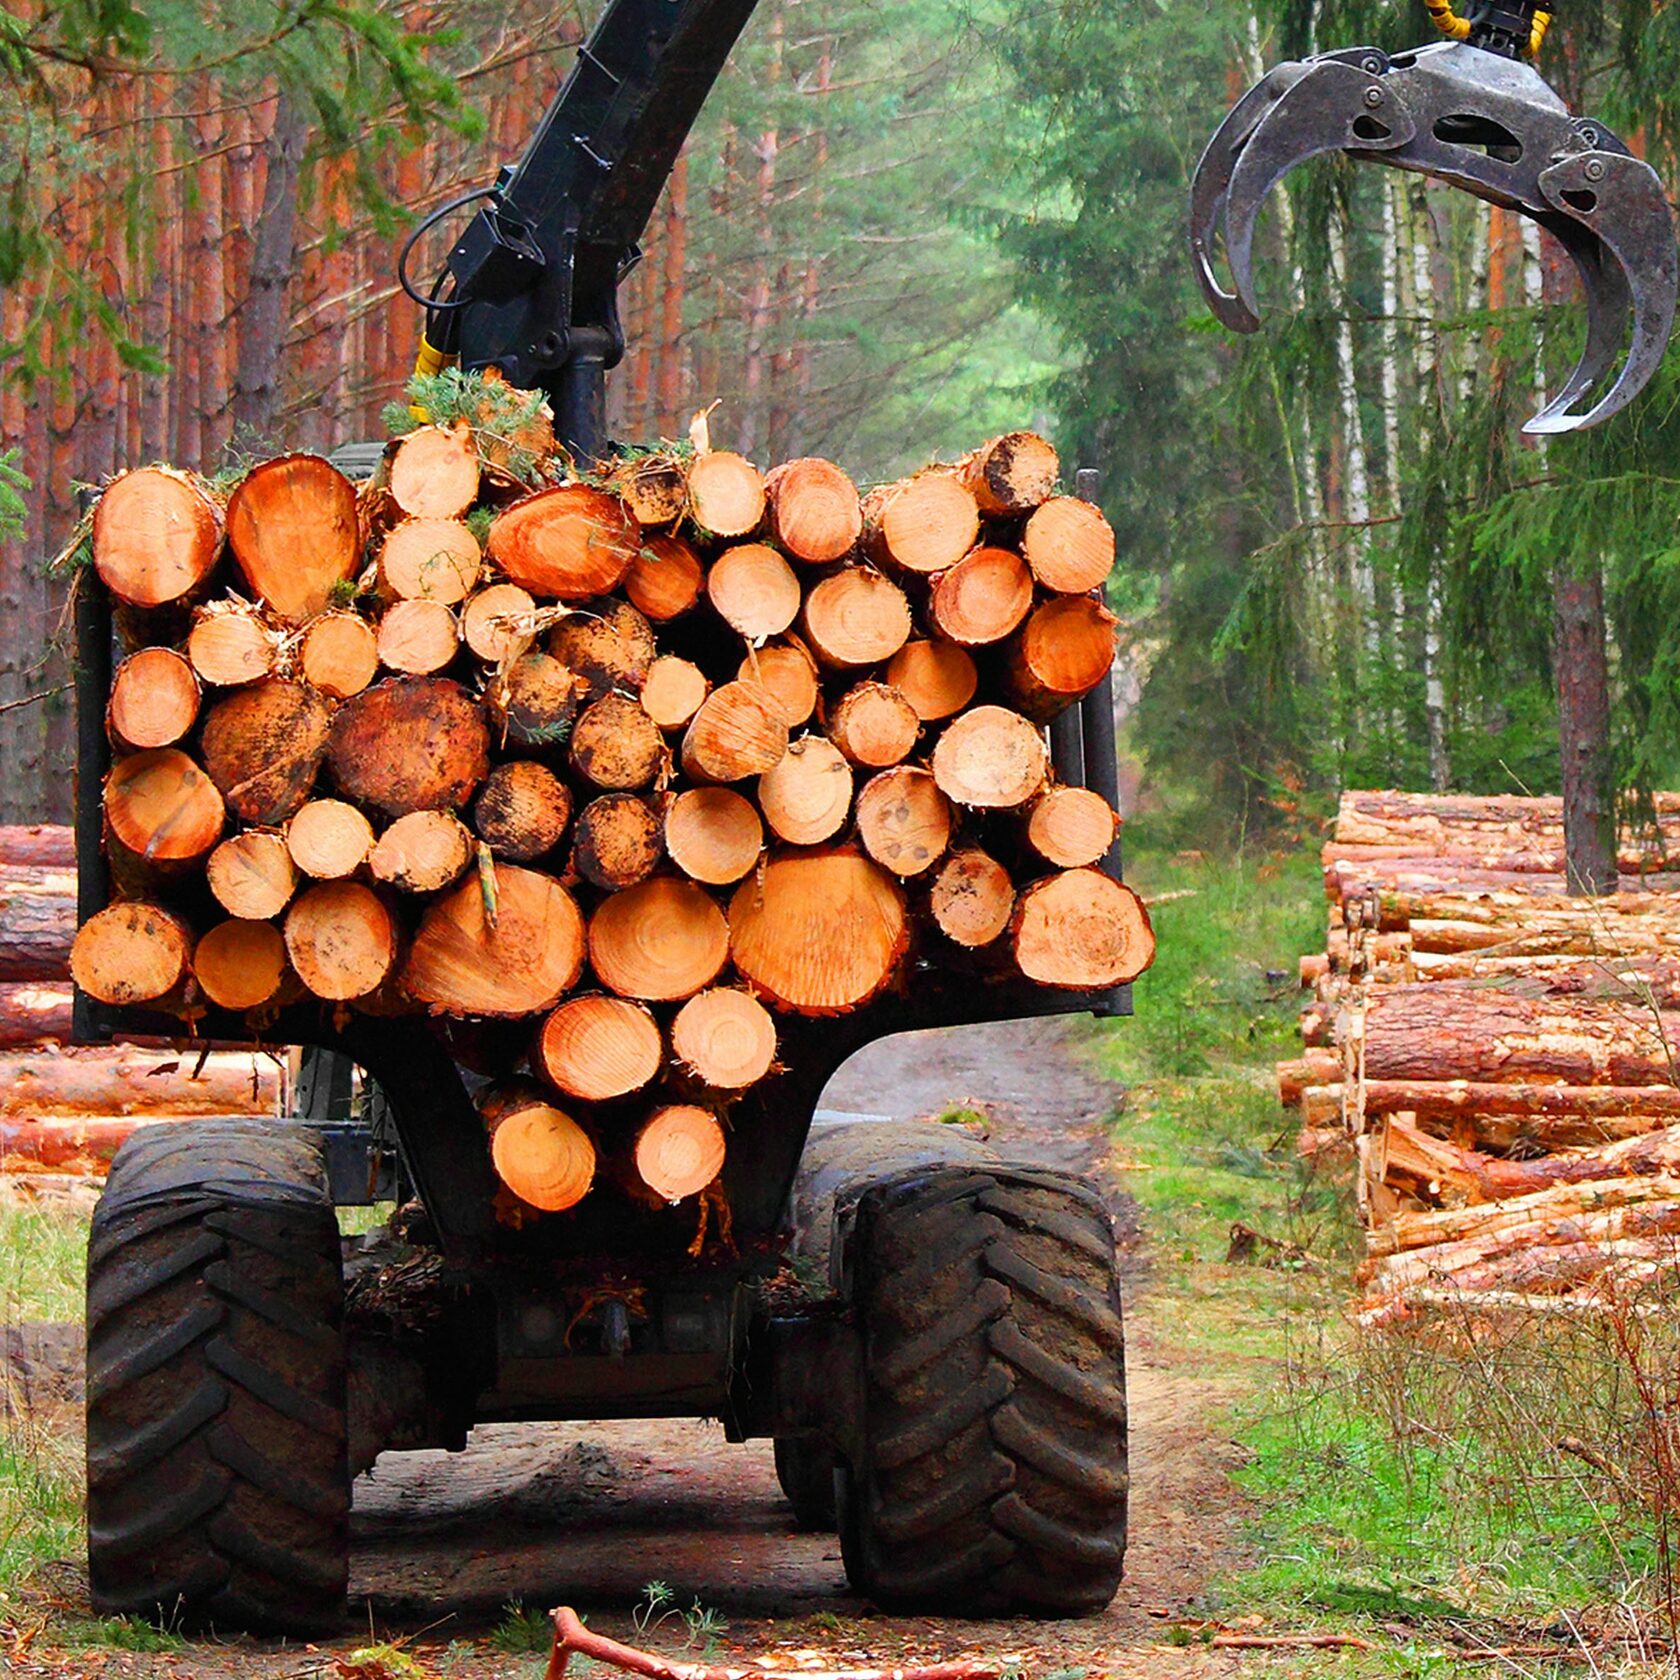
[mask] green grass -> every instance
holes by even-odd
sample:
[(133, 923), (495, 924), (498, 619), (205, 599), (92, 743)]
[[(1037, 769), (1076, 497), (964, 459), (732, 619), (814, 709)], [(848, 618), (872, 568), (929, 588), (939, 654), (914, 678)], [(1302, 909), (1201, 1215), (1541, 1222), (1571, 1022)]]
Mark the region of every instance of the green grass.
[(0, 1321), (15, 1323), (46, 1320), (80, 1322), (83, 1316), (86, 1238), (92, 1203), (47, 1201), (35, 1202), (12, 1201), (0, 1189)]
[(14, 1427), (0, 1422), (0, 1590), (10, 1589), (39, 1564), (80, 1551), (83, 1531), (83, 1483), (79, 1451), (69, 1451), (50, 1425)]

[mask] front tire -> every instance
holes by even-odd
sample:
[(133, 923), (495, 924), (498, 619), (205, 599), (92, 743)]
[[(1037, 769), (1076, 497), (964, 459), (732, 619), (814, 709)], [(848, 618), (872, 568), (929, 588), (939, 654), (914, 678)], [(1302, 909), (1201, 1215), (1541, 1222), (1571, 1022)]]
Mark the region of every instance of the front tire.
[(837, 1526), (835, 1487), (835, 1453), (824, 1440), (801, 1437), (780, 1437), (774, 1441), (774, 1462), (779, 1483), (794, 1512), (799, 1529), (811, 1532), (833, 1532)]

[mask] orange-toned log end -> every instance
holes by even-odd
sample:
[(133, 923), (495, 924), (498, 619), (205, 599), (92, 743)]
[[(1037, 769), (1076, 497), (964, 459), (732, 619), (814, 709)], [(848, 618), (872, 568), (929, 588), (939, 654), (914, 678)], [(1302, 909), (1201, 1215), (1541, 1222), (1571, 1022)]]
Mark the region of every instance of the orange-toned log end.
[(778, 1008), (810, 1015), (840, 1014), (855, 1009), (877, 994), (889, 982), (908, 943), (908, 922), (903, 894), (894, 879), (870, 859), (851, 850), (775, 857), (738, 887), (729, 907), (730, 941), (736, 969)]
[(1047, 790), (1034, 804), (1027, 823), (1027, 842), (1038, 855), (1059, 868), (1078, 868), (1096, 864), (1107, 854), (1120, 827), (1120, 817), (1100, 794), (1088, 789), (1076, 787), (1058, 787)]
[(582, 682), (586, 699), (595, 699), (615, 689), (640, 693), (658, 651), (651, 623), (632, 603), (609, 599), (573, 613), (553, 630), (547, 649)]
[(569, 756), (573, 769), (584, 780), (604, 789), (626, 791), (647, 787), (659, 777), (669, 764), (669, 753), (659, 729), (635, 697), (613, 692), (594, 702), (581, 714), (571, 736)]
[(127, 604), (143, 608), (163, 605), (188, 595), (207, 579), (216, 562), (221, 546), (221, 522), (214, 503), (191, 479), (165, 467), (147, 467), (121, 475), (102, 492), (91, 524), (95, 571), (112, 595)]
[(846, 567), (824, 579), (807, 596), (803, 616), (804, 638), (821, 664), (838, 669), (858, 668), (891, 659), (907, 642), (911, 629), (910, 605), (902, 590), (887, 578), (866, 567)]
[(207, 684), (232, 687), (254, 682), (273, 672), (281, 636), (264, 622), (259, 612), (245, 603), (214, 602), (199, 610), (186, 644), (187, 657), (199, 677)]
[(950, 471), (930, 471), (872, 493), (866, 502), (869, 553), (878, 561), (924, 576), (939, 573), (955, 564), (976, 545), (980, 524), (979, 509), (971, 492)]
[(342, 704), (332, 722), (327, 759), (337, 786), (352, 799), (396, 817), (417, 809), (445, 809), (465, 804), (488, 771), (489, 733), (482, 709), (459, 684), (445, 677), (390, 677)]
[(588, 1135), (575, 1120), (534, 1093), (521, 1091), (495, 1093), (481, 1100), (481, 1111), (489, 1128), (492, 1163), (499, 1178), (521, 1202), (545, 1212), (562, 1212), (578, 1204), (591, 1188), (596, 1170), (596, 1151)]
[(1006, 869), (982, 850), (971, 848), (952, 853), (939, 870), (930, 893), (930, 907), (936, 924), (946, 936), (965, 948), (981, 948), (995, 941), (1009, 925), (1015, 904), (1014, 885)]
[(899, 690), (889, 684), (868, 681), (851, 689), (836, 703), (828, 718), (828, 736), (852, 763), (872, 769), (886, 768), (902, 762), (915, 746), (922, 722), (912, 702)]
[(393, 499), (406, 515), (425, 518), (454, 519), (466, 512), (478, 495), (480, 475), (479, 458), (470, 428), (463, 421), (452, 427), (424, 426), (404, 437), (390, 460), (388, 488)]
[(824, 564), (839, 560), (851, 552), (861, 537), (863, 520), (859, 494), (851, 478), (833, 462), (813, 457), (793, 460), (773, 468), (766, 481), (770, 529), (778, 545), (793, 558), (809, 564)]
[(1009, 517), (1029, 512), (1051, 496), (1060, 472), (1056, 451), (1045, 439), (1034, 433), (1019, 430), (992, 440), (959, 462), (958, 471), (962, 481), (974, 496), (982, 513), (990, 517)]
[(589, 960), (598, 980), (618, 995), (650, 1001), (676, 1001), (688, 998), (714, 980), (729, 956), (729, 928), (719, 907), (701, 887), (688, 880), (658, 876), (608, 898), (591, 917), (588, 934)]
[(466, 525), (453, 518), (409, 518), (396, 525), (387, 535), (379, 551), (378, 576), (384, 594), (400, 599), (425, 599), (450, 607), (466, 599), (477, 583), (482, 565), (482, 553), (477, 539)]
[(749, 641), (758, 642), (788, 630), (799, 613), (802, 598), (799, 582), (789, 565), (775, 549), (762, 543), (745, 543), (726, 549), (713, 564), (705, 582), (710, 604), (724, 622)]
[(560, 750), (569, 738), (578, 707), (578, 682), (570, 669), (550, 654), (527, 651), (496, 672), (486, 688), (486, 699), (496, 723), (498, 740), (532, 748)]
[(682, 768), (698, 782), (728, 783), (763, 774), (780, 762), (788, 747), (788, 730), (783, 709), (769, 691), (752, 682), (735, 681), (718, 687), (697, 710), (685, 733), (681, 749)]
[(546, 854), (560, 843), (572, 816), (572, 797), (564, 783), (549, 768), (531, 761), (511, 761), (492, 769), (472, 806), (473, 829), (498, 858), (527, 863)]
[(934, 866), (947, 849), (952, 828), (951, 805), (928, 771), (912, 767), (899, 767), (876, 774), (858, 795), (857, 833), (870, 857), (899, 877), (916, 877)]
[(272, 460), (253, 469), (234, 491), (227, 508), (227, 536), (238, 566), (250, 587), (278, 618), (297, 625), (326, 608), (334, 586), (349, 580), (357, 570), (361, 549), (356, 493), (349, 481), (325, 460), (311, 455), (291, 455)]
[(975, 808), (1012, 809), (1028, 803), (1044, 786), (1050, 764), (1041, 731), (1019, 714), (999, 706), (981, 706), (959, 716), (946, 727), (932, 755), (932, 772), (941, 791), (956, 804)]
[(691, 610), (697, 604), (704, 586), (704, 565), (693, 547), (680, 537), (665, 535), (648, 538), (626, 574), (622, 587), (630, 602), (652, 622), (667, 622)]
[(538, 493), (505, 509), (489, 528), (488, 553), (508, 580), (538, 596), (580, 603), (618, 588), (640, 552), (642, 541), (639, 525), (616, 496), (587, 486), (567, 485)]
[(918, 640), (908, 642), (888, 663), (886, 681), (905, 696), (923, 722), (937, 722), (956, 714), (970, 704), (978, 687), (978, 673), (972, 657), (963, 649), (944, 641)]
[(299, 667), (306, 682), (323, 694), (335, 700), (345, 700), (367, 689), (377, 673), (379, 658), (379, 638), (373, 626), (353, 612), (337, 611), (324, 614), (307, 628), (299, 648)]
[(426, 909), (403, 971), (402, 987), (411, 998), (442, 1014), (514, 1017), (549, 1011), (573, 987), (581, 971), (584, 951), (583, 918), (569, 892), (553, 877), (520, 867), (497, 864), (494, 869), (496, 908), (493, 928), (486, 912), (486, 892), (476, 873)]
[(1023, 559), (1008, 549), (981, 546), (937, 579), (928, 608), (936, 629), (945, 639), (967, 647), (987, 645), (1002, 640), (1019, 626), (1032, 606), (1033, 580)]
[(223, 798), (209, 776), (184, 752), (175, 748), (160, 748), (121, 759), (108, 775), (104, 790), (104, 808), (109, 831), (119, 844), (143, 863), (164, 865), (188, 862), (205, 856), (221, 838), (226, 816)]
[(141, 649), (122, 661), (115, 674), (108, 710), (110, 734), (118, 744), (137, 751), (172, 746), (188, 733), (196, 720), (200, 702), (199, 683), (188, 660), (170, 648), (154, 647)]
[(663, 655), (655, 660), (649, 669), (641, 691), (642, 707), (663, 732), (685, 728), (710, 691), (710, 684), (700, 668), (688, 660), (674, 655)]
[(853, 779), (851, 767), (839, 749), (824, 737), (810, 735), (791, 743), (782, 759), (758, 780), (758, 802), (767, 826), (780, 838), (793, 845), (814, 845), (831, 838), (843, 827), (851, 806)]
[(378, 655), (382, 664), (396, 673), (426, 676), (441, 670), (452, 662), (460, 645), (459, 625), (449, 607), (433, 599), (407, 599), (394, 602), (381, 617), (377, 634)]
[(816, 663), (807, 649), (797, 638), (790, 637), (750, 651), (737, 670), (737, 680), (755, 683), (769, 691), (775, 698), (789, 729), (796, 728), (808, 721), (815, 711), (819, 694), (819, 678)]
[(78, 928), (70, 950), (70, 973), (77, 987), (99, 1002), (111, 1005), (137, 1005), (159, 1001), (177, 990), (189, 972), (192, 936), (184, 922), (163, 907), (143, 902), (121, 902), (96, 913)]
[(756, 999), (741, 990), (721, 988), (700, 993), (681, 1006), (671, 1027), (672, 1050), (678, 1062), (700, 1082), (716, 1091), (744, 1090), (766, 1076), (774, 1063), (777, 1041), (773, 1018)]
[(538, 1034), (532, 1055), (535, 1068), (560, 1092), (581, 1101), (604, 1102), (632, 1094), (649, 1084), (662, 1066), (663, 1044), (658, 1023), (642, 1004), (596, 993), (566, 1000), (547, 1016)]
[(1061, 596), (1034, 609), (1008, 653), (1007, 674), (1011, 694), (1024, 712), (1040, 721), (1047, 721), (1096, 686), (1108, 671), (1114, 659), (1116, 619), (1100, 601), (1086, 596)]
[(766, 494), (763, 477), (751, 463), (737, 453), (716, 450), (693, 458), (688, 467), (688, 516), (701, 531), (717, 538), (731, 539), (744, 537), (757, 530), (765, 514)]
[(293, 968), (308, 991), (328, 1001), (347, 1001), (367, 996), (381, 986), (393, 970), (398, 954), (397, 927), (388, 909), (373, 889), (351, 881), (327, 881), (306, 889), (288, 908), (284, 925), (285, 946)]
[(650, 454), (627, 460), (611, 474), (612, 486), (641, 525), (645, 527), (670, 526), (683, 516), (687, 502), (686, 472), (683, 461), (671, 454)]
[(1064, 594), (1082, 594), (1100, 587), (1113, 569), (1116, 550), (1115, 533), (1097, 505), (1075, 497), (1053, 497), (1035, 509), (1024, 527), (1021, 550), (1034, 578), (1047, 589)]
[(324, 698), (306, 685), (268, 677), (219, 699), (208, 711), (200, 738), (204, 766), (235, 817), (248, 825), (275, 826), (287, 820), (307, 798), (326, 752), (332, 714)]
[(1151, 965), (1155, 950), (1154, 936), (1145, 906), (1132, 889), (1093, 868), (1069, 870), (1033, 884), (1020, 893), (1014, 918), (1012, 938), (1016, 961), (1025, 977), (1041, 985), (1069, 989), (1099, 989), (1131, 981)]
[(231, 919), (211, 929), (198, 942), (193, 955), (193, 969), (199, 987), (212, 1003), (229, 1010), (241, 1011), (259, 1008), (275, 999), (284, 981), (286, 968), (285, 944), (280, 929), (269, 922)]
[(672, 1105), (656, 1111), (638, 1132), (633, 1151), (633, 1166), (638, 1181), (659, 1200), (673, 1205), (704, 1191), (721, 1172), (727, 1150), (722, 1125), (708, 1110), (689, 1105)]
[(306, 802), (290, 821), (286, 833), (286, 843), (294, 864), (306, 875), (319, 879), (337, 879), (351, 875), (365, 862), (374, 846), (374, 833), (370, 822), (356, 807), (337, 799), (317, 799)]
[(252, 829), (228, 838), (212, 851), (206, 865), (207, 882), (214, 897), (232, 917), (249, 920), (265, 920), (279, 915), (290, 901), (297, 886), (297, 872), (283, 835), (272, 830)]
[(535, 612), (536, 602), (528, 591), (511, 584), (494, 584), (476, 592), (469, 598), (461, 614), (462, 633), (467, 646), (482, 660), (494, 666), (519, 655), (529, 643), (530, 635), (518, 627)]
[(662, 858), (662, 826), (660, 818), (648, 801), (631, 793), (611, 793), (590, 802), (578, 815), (574, 836), (573, 863), (579, 875), (604, 891), (620, 891), (648, 878)]
[(437, 891), (456, 882), (473, 860), (473, 838), (464, 825), (450, 812), (426, 809), (404, 815), (385, 830), (366, 857), (372, 878), (405, 892), (421, 893)]
[(668, 856), (690, 878), (708, 885), (728, 885), (740, 880), (756, 865), (764, 845), (763, 826), (758, 812), (746, 798), (729, 788), (705, 787), (684, 791), (671, 802), (665, 813), (665, 848)]

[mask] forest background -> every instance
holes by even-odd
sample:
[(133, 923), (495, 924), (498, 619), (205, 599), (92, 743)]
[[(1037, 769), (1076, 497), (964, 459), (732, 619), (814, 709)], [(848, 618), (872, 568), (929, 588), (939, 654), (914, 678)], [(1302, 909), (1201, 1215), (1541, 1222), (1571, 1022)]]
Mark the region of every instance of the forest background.
[[(612, 384), (611, 429), (626, 441), (682, 435), (692, 410), (719, 397), (713, 436), (761, 459), (827, 453), (871, 483), (1024, 423), (1052, 433), (1068, 466), (1095, 466), (1121, 551), (1110, 597), (1126, 623), (1126, 741), (1160, 828), (1202, 843), (1293, 821), (1346, 783), (1543, 792), (1558, 788), (1553, 612), (1561, 601), (1605, 627), (1615, 776), (1629, 798), (1680, 777), (1680, 362), (1674, 353), (1636, 409), (1602, 431), (1537, 447), (1516, 436), (1537, 392), (1572, 366), (1582, 324), (1574, 280), (1532, 225), (1407, 175), (1337, 163), (1295, 177), (1263, 228), (1267, 329), (1239, 342), (1215, 327), (1194, 289), (1183, 230), (1189, 171), (1230, 101), (1268, 63), (1330, 44), (1416, 45), (1429, 31), (1421, 6), (1352, 0), (1036, 0), (763, 0), (677, 169), (622, 297), (630, 349)], [(597, 6), (379, 0), (16, 0), (0, 22), (0, 514), (0, 822), (68, 818), (73, 726), (59, 631), (68, 583), (47, 568), (76, 523), (78, 487), (158, 457), (211, 472), (280, 446), (316, 450), (372, 435), (408, 376), (418, 322), (393, 281), (396, 251), (414, 220), (517, 157)], [(1617, 125), (1673, 183), (1680, 111), (1680, 15), (1642, 0), (1581, 0), (1548, 43), (1541, 67), (1573, 103)], [(441, 258), (446, 229), (420, 247), (419, 272)]]

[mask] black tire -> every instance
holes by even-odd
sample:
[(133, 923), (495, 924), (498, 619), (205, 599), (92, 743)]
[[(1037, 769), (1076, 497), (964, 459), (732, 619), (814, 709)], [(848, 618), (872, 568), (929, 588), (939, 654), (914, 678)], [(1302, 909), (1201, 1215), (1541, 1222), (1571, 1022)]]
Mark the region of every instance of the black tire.
[(1107, 1606), (1122, 1579), (1128, 1484), (1123, 1332), (1111, 1221), (1097, 1193), (1077, 1179), (1028, 1167), (938, 1169), (899, 1177), (864, 1194), (854, 1237), (854, 1298), (863, 1335), (865, 1364), (861, 1459), (840, 1474), (842, 1548), (851, 1584), (884, 1607), (940, 1613), (1070, 1615), (1092, 1614)]
[(793, 1508), (797, 1524), (803, 1530), (814, 1532), (833, 1532), (837, 1526), (835, 1483), (835, 1452), (825, 1440), (802, 1437), (780, 1437), (774, 1442), (774, 1460), (778, 1480), (784, 1494)]
[(88, 1548), (92, 1600), (100, 1613), (140, 1615), (178, 1626), (304, 1635), (333, 1630), (343, 1622), (347, 1579), (349, 1491), (346, 1446), (346, 1375), (339, 1238), (319, 1146), (310, 1132), (281, 1122), (215, 1120), (142, 1132), (120, 1149), (92, 1221), (87, 1268)]

